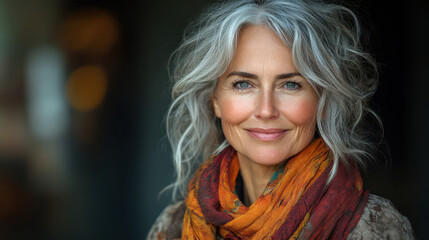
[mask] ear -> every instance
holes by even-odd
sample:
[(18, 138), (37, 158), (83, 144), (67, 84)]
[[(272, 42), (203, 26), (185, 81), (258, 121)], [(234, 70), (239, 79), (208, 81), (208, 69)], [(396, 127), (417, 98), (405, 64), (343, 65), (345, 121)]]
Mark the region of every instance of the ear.
[(212, 100), (213, 107), (215, 114), (218, 118), (221, 118), (221, 113), (219, 104), (216, 92), (213, 92), (211, 96), (211, 100)]

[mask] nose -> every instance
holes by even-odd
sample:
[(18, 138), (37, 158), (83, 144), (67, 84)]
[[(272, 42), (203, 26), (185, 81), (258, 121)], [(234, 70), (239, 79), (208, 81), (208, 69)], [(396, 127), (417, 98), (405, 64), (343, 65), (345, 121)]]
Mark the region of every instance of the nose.
[(267, 90), (264, 90), (259, 93), (258, 106), (255, 112), (256, 117), (263, 120), (267, 120), (274, 119), (278, 118), (279, 114), (278, 107), (277, 109), (275, 95), (273, 91), (271, 90), (265, 89)]

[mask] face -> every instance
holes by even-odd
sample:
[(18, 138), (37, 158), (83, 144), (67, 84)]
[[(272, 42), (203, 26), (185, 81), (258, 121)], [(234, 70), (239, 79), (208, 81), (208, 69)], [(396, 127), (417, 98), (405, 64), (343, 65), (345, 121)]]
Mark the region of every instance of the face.
[(297, 71), (292, 60), (291, 52), (276, 34), (266, 27), (256, 25), (246, 27), (240, 32), (235, 55), (228, 69), (218, 80), (218, 84), (212, 100), (216, 116), (221, 119), (223, 131), (227, 140), (237, 151), (240, 164), (244, 162), (268, 166), (278, 165), (303, 150), (312, 140), (314, 136), (316, 119), (315, 118), (318, 99), (317, 95), (305, 78)]

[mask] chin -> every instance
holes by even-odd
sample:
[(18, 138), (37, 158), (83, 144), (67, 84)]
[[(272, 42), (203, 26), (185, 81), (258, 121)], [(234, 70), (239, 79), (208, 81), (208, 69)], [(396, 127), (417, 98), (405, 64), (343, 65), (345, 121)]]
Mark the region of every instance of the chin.
[[(274, 149), (267, 147), (256, 147), (252, 149), (252, 152), (248, 152), (247, 154), (242, 154), (250, 161), (256, 163), (260, 165), (269, 166), (273, 166), (278, 165), (286, 161), (292, 156), (291, 154), (287, 152), (279, 151), (279, 149)], [(285, 148), (281, 149), (284, 150)]]

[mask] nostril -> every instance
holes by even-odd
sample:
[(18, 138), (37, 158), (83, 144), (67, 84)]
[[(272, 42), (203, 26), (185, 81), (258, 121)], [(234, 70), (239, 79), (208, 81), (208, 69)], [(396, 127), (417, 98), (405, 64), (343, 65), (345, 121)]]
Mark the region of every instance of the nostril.
[(275, 100), (270, 96), (266, 96), (268, 97), (262, 97), (262, 99), (260, 101), (256, 114), (257, 117), (263, 119), (270, 119), (277, 118), (279, 115), (279, 113), (275, 104)]

